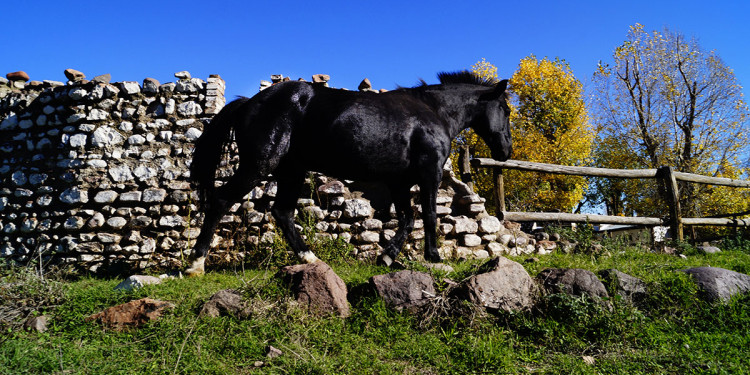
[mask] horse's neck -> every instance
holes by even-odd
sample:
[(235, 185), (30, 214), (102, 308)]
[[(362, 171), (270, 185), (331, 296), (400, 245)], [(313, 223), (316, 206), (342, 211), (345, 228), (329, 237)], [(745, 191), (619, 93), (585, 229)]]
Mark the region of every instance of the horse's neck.
[(437, 112), (451, 128), (451, 137), (455, 137), (463, 130), (469, 126), (470, 116), (468, 112), (474, 107), (472, 104), (476, 99), (469, 93), (462, 91), (436, 90), (425, 90), (423, 94), (426, 100)]

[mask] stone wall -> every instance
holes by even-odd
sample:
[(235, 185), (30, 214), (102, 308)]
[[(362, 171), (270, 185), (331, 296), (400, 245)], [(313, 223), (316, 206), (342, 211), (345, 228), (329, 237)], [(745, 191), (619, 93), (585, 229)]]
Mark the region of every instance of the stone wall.
[[(65, 72), (68, 82), (31, 81), (21, 72), (12, 73), (0, 81), (0, 257), (20, 264), (35, 259), (58, 264), (70, 264), (87, 271), (126, 270), (153, 266), (176, 267), (188, 256), (202, 220), (196, 206), (197, 199), (190, 185), (188, 168), (194, 143), (210, 120), (225, 104), (223, 79), (214, 75), (205, 80), (191, 77), (188, 72), (175, 73), (176, 81), (162, 84), (148, 77), (143, 82), (110, 82), (107, 74), (88, 81), (82, 73), (70, 69)], [(354, 256), (372, 258), (394, 233), (395, 225), (391, 209), (379, 189), (311, 174), (309, 180), (309, 197), (300, 199), (298, 208), (310, 217), (317, 239), (339, 239), (354, 244)], [(440, 231), (443, 236), (440, 252), (446, 257), (482, 257), (502, 253), (526, 253), (545, 250), (510, 225), (486, 214), (483, 201), (447, 170), (439, 198)], [(278, 233), (268, 212), (275, 195), (275, 182), (267, 181), (256, 188), (225, 217), (214, 241), (213, 260), (238, 255), (234, 240), (250, 245), (241, 247), (252, 251), (266, 242), (273, 242)], [(424, 235), (420, 219), (406, 249), (407, 256), (419, 253)], [(230, 174), (235, 157), (224, 162), (225, 175)]]

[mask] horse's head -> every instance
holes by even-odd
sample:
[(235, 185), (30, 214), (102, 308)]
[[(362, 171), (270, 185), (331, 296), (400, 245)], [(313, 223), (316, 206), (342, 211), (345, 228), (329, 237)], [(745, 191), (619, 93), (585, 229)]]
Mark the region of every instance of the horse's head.
[(475, 112), (472, 117), (470, 125), (474, 130), (485, 142), (489, 146), (493, 159), (504, 161), (510, 157), (512, 151), (512, 147), (509, 118), (510, 114), (510, 108), (507, 102), (507, 97), (506, 92), (508, 81), (504, 80), (496, 84), (495, 88), (480, 95)]

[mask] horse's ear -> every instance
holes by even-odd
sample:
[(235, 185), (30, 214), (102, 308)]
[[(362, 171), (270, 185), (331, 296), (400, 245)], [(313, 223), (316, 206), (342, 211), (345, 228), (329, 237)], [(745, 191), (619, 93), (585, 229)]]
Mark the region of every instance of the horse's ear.
[(508, 80), (507, 79), (500, 81), (497, 85), (495, 91), (496, 94), (502, 94), (506, 91), (508, 84)]
[(480, 97), (480, 100), (496, 100), (502, 96), (505, 92), (507, 88), (508, 84), (508, 79), (499, 82), (492, 91), (484, 94)]

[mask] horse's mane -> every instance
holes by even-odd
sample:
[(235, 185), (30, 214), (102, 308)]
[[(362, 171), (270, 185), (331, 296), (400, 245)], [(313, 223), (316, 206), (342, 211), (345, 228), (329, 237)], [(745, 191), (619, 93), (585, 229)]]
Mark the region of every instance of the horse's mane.
[[(440, 84), (470, 84), (479, 85), (487, 87), (495, 87), (499, 81), (493, 78), (488, 78), (482, 77), (470, 71), (463, 70), (465, 71), (449, 72), (441, 72), (437, 74)], [(410, 89), (431, 86), (424, 80), (420, 78), (418, 84), (412, 87), (406, 87), (397, 85), (397, 89)]]
[(472, 84), (490, 87), (495, 87), (498, 82), (495, 78), (482, 77), (470, 71), (464, 70), (465, 71), (451, 72), (444, 72), (438, 73), (438, 78), (441, 84)]

